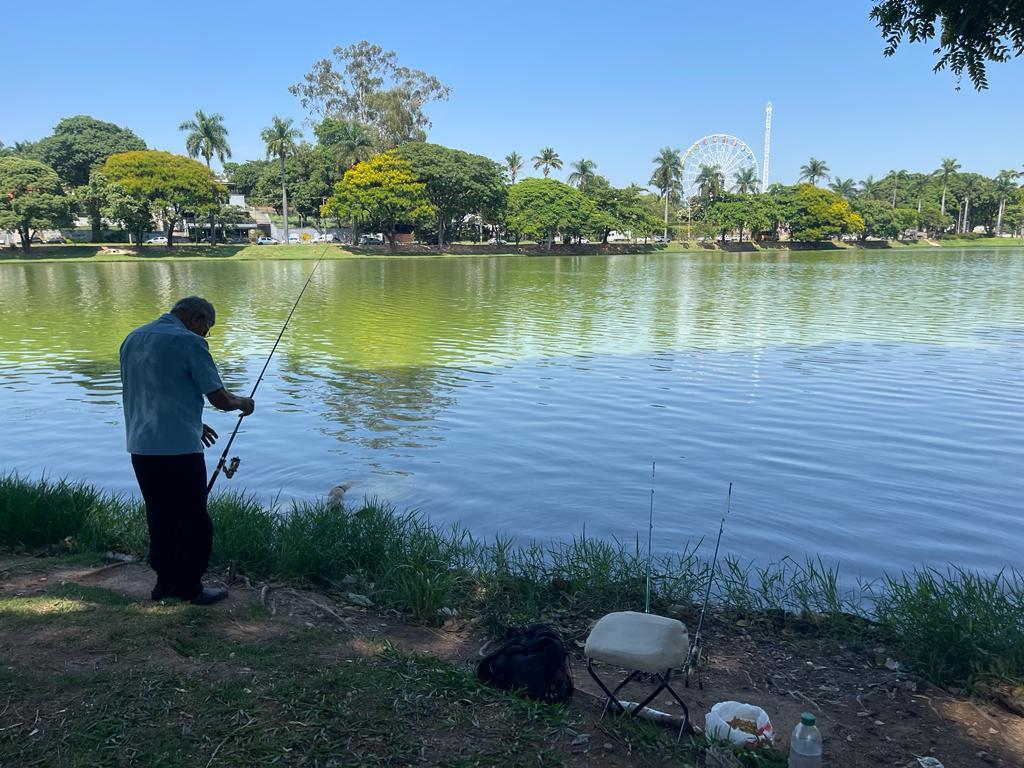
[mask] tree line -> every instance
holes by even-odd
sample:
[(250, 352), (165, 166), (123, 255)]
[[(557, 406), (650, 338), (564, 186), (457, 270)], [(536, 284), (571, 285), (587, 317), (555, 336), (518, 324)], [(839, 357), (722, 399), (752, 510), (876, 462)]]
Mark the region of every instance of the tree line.
[[(427, 142), (426, 105), (449, 97), (449, 88), (432, 75), (400, 65), (394, 52), (364, 41), (336, 49), (289, 89), (307, 110), (314, 140), (306, 141), (292, 119), (275, 116), (262, 133), (264, 158), (234, 163), (223, 116), (199, 111), (180, 124), (188, 157), (154, 150), (129, 129), (82, 115), (62, 119), (47, 138), (0, 148), (0, 228), (17, 230), (27, 251), (35, 231), (67, 226), (76, 213), (89, 219), (94, 243), (102, 238), (104, 221), (117, 223), (137, 240), (159, 220), (172, 246), (174, 226), (185, 217), (207, 220), (211, 238), (231, 225), (251, 220), (247, 212), (227, 205), (227, 188), (213, 177), (212, 161), (218, 159), (228, 180), (252, 205), (272, 207), (285, 218), (285, 237), (291, 216), (321, 228), (331, 223), (358, 231), (384, 233), (393, 247), (400, 234), (414, 232), (421, 241), (443, 245), (455, 239), (522, 239), (607, 242), (612, 233), (628, 233), (629, 237), (692, 240), (761, 239), (894, 238), (917, 232), (932, 235), (1017, 232), (1024, 228), (1024, 208), (1017, 172), (1009, 169), (992, 178), (964, 171), (954, 159), (944, 159), (938, 169), (920, 174), (895, 169), (879, 180), (833, 178), (826, 163), (813, 157), (801, 169), (800, 184), (762, 189), (754, 168), (742, 168), (728, 180), (720, 167), (700, 166), (695, 188), (684, 191), (681, 150), (663, 147), (655, 158), (647, 186), (614, 187), (587, 157), (571, 163), (566, 183), (550, 177), (564, 165), (554, 147), (543, 147), (528, 160), (512, 151), (501, 161)], [(522, 178), (529, 162), (541, 178)]]

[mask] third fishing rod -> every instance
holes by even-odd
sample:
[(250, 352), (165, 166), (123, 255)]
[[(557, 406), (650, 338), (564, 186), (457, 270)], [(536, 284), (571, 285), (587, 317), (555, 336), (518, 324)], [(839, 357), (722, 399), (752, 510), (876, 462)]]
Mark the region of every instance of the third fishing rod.
[(705, 596), (698, 625), (691, 644), (686, 663), (686, 669), (685, 686), (689, 687), (690, 678), (693, 672), (697, 672), (698, 688), (703, 689), (702, 681), (700, 673), (700, 665), (703, 652), (703, 643), (702, 632), (709, 601), (711, 588), (714, 580), (718, 553), (724, 529), (724, 523), (731, 509), (731, 503), (732, 481), (728, 487), (726, 509), (721, 521), (708, 579)]
[[(250, 399), (254, 397), (273, 356), (305, 291), (327, 252), (328, 246), (325, 245), (297, 297), (279, 333), (250, 394)], [(237, 435), (245, 414), (240, 414), (236, 424), (226, 444), (208, 484), (207, 493), (209, 494), (222, 470), (227, 477), (231, 478), (237, 470), (240, 463), (239, 457), (233, 457), (226, 467), (227, 457), (234, 440)]]

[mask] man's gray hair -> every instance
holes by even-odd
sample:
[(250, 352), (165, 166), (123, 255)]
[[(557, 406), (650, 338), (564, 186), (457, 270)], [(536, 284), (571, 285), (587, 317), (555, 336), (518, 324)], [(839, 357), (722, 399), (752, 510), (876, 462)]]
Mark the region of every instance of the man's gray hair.
[(215, 323), (216, 312), (214, 306), (207, 300), (198, 296), (190, 296), (181, 299), (175, 303), (171, 311), (174, 312), (183, 311), (199, 315), (209, 320), (211, 326)]

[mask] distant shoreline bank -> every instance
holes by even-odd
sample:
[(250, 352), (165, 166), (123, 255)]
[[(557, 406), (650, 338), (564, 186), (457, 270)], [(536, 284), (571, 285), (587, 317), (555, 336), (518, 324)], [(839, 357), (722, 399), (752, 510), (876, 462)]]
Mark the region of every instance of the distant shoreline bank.
[(38, 246), (27, 255), (9, 255), (0, 251), (0, 264), (134, 262), (167, 260), (188, 261), (310, 260), (319, 258), (340, 259), (487, 256), (591, 256), (666, 254), (760, 254), (824, 252), (900, 251), (905, 250), (941, 251), (971, 249), (1024, 248), (1024, 239), (991, 237), (966, 240), (876, 241), (846, 243), (835, 241), (808, 243), (797, 242), (758, 244), (749, 242), (703, 243), (682, 241), (665, 244), (604, 244), (556, 245), (549, 251), (535, 244), (496, 246), (473, 244), (453, 244), (440, 250), (435, 246), (406, 247), (393, 253), (385, 246), (366, 247), (320, 246), (315, 245), (217, 246), (181, 244), (169, 250), (161, 246), (130, 247), (122, 244)]

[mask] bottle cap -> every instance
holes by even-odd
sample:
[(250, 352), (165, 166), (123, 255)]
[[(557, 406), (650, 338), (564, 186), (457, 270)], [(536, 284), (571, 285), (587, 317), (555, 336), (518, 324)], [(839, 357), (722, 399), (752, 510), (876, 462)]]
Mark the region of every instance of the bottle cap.
[(808, 726), (814, 726), (816, 722), (816, 719), (814, 714), (810, 712), (804, 712), (801, 716), (801, 724)]

